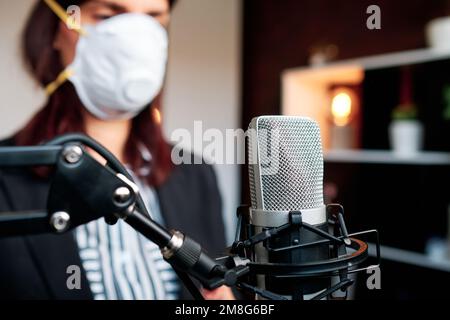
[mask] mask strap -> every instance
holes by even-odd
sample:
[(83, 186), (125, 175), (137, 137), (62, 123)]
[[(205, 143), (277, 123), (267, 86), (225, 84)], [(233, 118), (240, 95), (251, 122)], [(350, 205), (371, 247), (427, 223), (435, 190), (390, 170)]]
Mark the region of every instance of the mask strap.
[[(75, 25), (67, 13), (60, 4), (55, 1), (57, 0), (43, 0), (53, 12), (65, 23), (66, 23), (69, 28), (77, 32), (82, 36), (86, 36), (86, 32), (79, 26)], [(67, 69), (61, 72), (58, 76), (56, 80), (47, 85), (45, 89), (45, 93), (50, 96), (63, 84), (73, 75), (73, 70)]]
[(63, 84), (74, 74), (72, 70), (70, 69), (64, 69), (58, 76), (56, 80), (47, 85), (45, 89), (45, 93), (49, 96), (50, 96)]

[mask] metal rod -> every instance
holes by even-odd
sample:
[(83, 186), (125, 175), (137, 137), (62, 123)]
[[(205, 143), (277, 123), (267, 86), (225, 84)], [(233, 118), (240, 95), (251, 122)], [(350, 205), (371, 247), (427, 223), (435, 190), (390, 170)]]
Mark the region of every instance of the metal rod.
[(41, 211), (26, 211), (22, 212), (0, 212), (0, 238), (5, 237), (18, 236), (43, 233), (49, 232), (51, 231), (47, 212)]
[(310, 300), (320, 300), (335, 292), (340, 289), (345, 288), (353, 284), (354, 281), (349, 279), (344, 279), (344, 280), (335, 285), (331, 287), (325, 291), (317, 295)]
[(315, 233), (331, 241), (336, 242), (340, 244), (344, 242), (343, 240), (332, 235), (313, 226), (306, 223), (303, 223), (302, 226), (310, 231)]
[(34, 147), (4, 147), (0, 148), (0, 167), (11, 167), (34, 166), (49, 166), (55, 164), (62, 150), (62, 146), (38, 146)]
[(166, 247), (172, 239), (172, 234), (170, 234), (168, 230), (157, 223), (147, 216), (143, 214), (136, 210), (135, 210), (129, 215), (128, 215), (124, 221), (151, 241), (158, 245), (161, 248)]

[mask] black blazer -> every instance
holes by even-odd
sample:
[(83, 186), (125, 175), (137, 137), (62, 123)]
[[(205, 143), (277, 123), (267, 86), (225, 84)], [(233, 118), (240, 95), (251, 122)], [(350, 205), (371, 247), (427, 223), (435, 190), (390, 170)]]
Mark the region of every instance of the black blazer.
[[(93, 297), (83, 270), (81, 290), (69, 290), (66, 285), (67, 277), (66, 271), (68, 266), (73, 265), (82, 266), (73, 232), (62, 235), (47, 234), (0, 239), (0, 299), (55, 299), (60, 300), (89, 299)], [(215, 175), (212, 167), (205, 165), (180, 165), (175, 168), (166, 182), (156, 190), (159, 198), (162, 213), (168, 228), (182, 231), (200, 243), (211, 256), (220, 256), (225, 250), (224, 226), (221, 211), (221, 200)], [(45, 209), (48, 192), (49, 182), (35, 177), (24, 169), (2, 169), (0, 173), (0, 212)], [(192, 298), (183, 286), (181, 299), (188, 299)], [(9, 141), (0, 142), (0, 147), (13, 144)]]

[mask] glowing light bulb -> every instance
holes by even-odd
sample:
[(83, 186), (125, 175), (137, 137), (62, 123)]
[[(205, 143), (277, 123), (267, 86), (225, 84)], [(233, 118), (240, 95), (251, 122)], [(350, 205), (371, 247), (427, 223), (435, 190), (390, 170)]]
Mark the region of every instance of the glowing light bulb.
[(352, 111), (352, 98), (348, 93), (344, 92), (340, 92), (333, 97), (332, 102), (331, 111), (333, 118), (333, 120), (336, 126), (346, 126), (350, 122), (350, 118)]

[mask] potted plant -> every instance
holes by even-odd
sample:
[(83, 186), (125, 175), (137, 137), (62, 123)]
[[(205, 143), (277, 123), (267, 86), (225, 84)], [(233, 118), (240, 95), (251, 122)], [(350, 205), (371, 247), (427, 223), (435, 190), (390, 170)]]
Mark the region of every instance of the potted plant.
[(389, 127), (389, 135), (391, 147), (395, 154), (402, 157), (410, 157), (415, 155), (423, 149), (423, 141), (424, 131), (422, 123), (418, 119), (418, 113), (417, 106), (414, 104), (412, 96), (412, 81), (411, 70), (409, 67), (405, 67), (402, 71), (400, 105), (393, 110), (391, 123)]
[(392, 121), (389, 127), (389, 134), (391, 147), (395, 154), (399, 156), (408, 157), (415, 155), (423, 149), (423, 139), (424, 131), (422, 123), (417, 118), (417, 108), (412, 104), (410, 105), (402, 105), (394, 109), (392, 113)]

